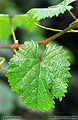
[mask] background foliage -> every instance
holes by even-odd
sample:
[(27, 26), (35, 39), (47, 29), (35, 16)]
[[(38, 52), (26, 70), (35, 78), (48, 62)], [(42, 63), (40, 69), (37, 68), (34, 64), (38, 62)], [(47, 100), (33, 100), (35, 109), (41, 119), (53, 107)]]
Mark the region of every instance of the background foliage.
[[(49, 109), (49, 110), (46, 114), (46, 112), (43, 114), (37, 110), (33, 113), (30, 108), (28, 111), (24, 105), (20, 103), (20, 100), (16, 96), (18, 95), (10, 91), (10, 88), (8, 84), (7, 79), (4, 75), (5, 75), (7, 71), (1, 71), (0, 69), (0, 90), (1, 88), (0, 96), (1, 100), (0, 98), (0, 115), (13, 115), (18, 116), (18, 115), (23, 117), (26, 119), (43, 119), (48, 120), (48, 116), (57, 115), (78, 115), (78, 107), (77, 109), (78, 103), (78, 95), (77, 97), (78, 91), (78, 51), (78, 42), (77, 37), (78, 39), (78, 33), (68, 33), (64, 35), (53, 41), (52, 41), (51, 45), (52, 44), (56, 43), (64, 46), (65, 48), (70, 50), (70, 55), (71, 59), (70, 60), (72, 65), (71, 67), (71, 71), (72, 77), (70, 80), (68, 89), (68, 93), (67, 93), (65, 98), (63, 98), (63, 100), (60, 104), (59, 100), (55, 100), (56, 104), (55, 109)], [(3, 14), (9, 14), (11, 18), (12, 17), (17, 14), (25, 14), (29, 9), (34, 8), (42, 8), (56, 4), (57, 4), (62, 1), (60, 0), (32, 0), (21, 0), (18, 1), (14, 0), (0, 0), (0, 13)], [(30, 39), (37, 41), (42, 40), (51, 36), (54, 34), (55, 34), (55, 32), (44, 30), (40, 28), (36, 28), (31, 34), (22, 27), (21, 28), (17, 28), (16, 33), (17, 39), (18, 39), (20, 43), (22, 43), (26, 40), (32, 40)], [(72, 17), (70, 16), (68, 12), (64, 12), (66, 13), (63, 15), (61, 14), (58, 18), (54, 17), (51, 19), (47, 18), (47, 19), (41, 21), (41, 24), (45, 26), (54, 28), (63, 29), (68, 26), (69, 23), (73, 21)], [(13, 49), (0, 49), (0, 56), (6, 57), (6, 61), (4, 65), (3, 63), (3, 67), (5, 67), (11, 56), (13, 51), (11, 50)], [(75, 2), (71, 4), (74, 8), (75, 9), (71, 11), (76, 15), (74, 16), (78, 17), (78, 1)], [(8, 44), (12, 44), (13, 42), (12, 37), (10, 37), (7, 43)], [(42, 51), (43, 50), (42, 45), (40, 49), (40, 55)], [(3, 44), (0, 40), (0, 45)], [(7, 101), (9, 98), (9, 101), (7, 103)], [(10, 103), (8, 107), (8, 103), (9, 102)], [(5, 107), (1, 105), (3, 105), (7, 106)], [(2, 103), (3, 101), (3, 104)]]

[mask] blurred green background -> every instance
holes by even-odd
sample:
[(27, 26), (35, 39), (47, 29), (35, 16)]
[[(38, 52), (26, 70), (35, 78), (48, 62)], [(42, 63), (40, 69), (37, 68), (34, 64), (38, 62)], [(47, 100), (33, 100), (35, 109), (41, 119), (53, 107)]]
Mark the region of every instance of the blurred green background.
[[(27, 109), (25, 105), (21, 103), (21, 101), (17, 94), (11, 91), (7, 78), (6, 79), (5, 75), (7, 72), (6, 70), (2, 71), (1, 69), (0, 72), (0, 117), (3, 116), (21, 116), (26, 120), (49, 120), (48, 116), (77, 116), (78, 114), (78, 33), (67, 33), (62, 36), (51, 42), (50, 44), (55, 44), (64, 46), (64, 48), (68, 50), (68, 54), (70, 55), (70, 59), (69, 60), (71, 64), (71, 69), (70, 71), (72, 76), (69, 81), (68, 86), (68, 92), (61, 102), (60, 103), (58, 99), (55, 99), (56, 104), (54, 109), (52, 108), (49, 109), (48, 112), (43, 112), (45, 113), (40, 112), (37, 108), (37, 110), (33, 112), (31, 109)], [(63, 0), (0, 0), (0, 14), (9, 14), (11, 18), (15, 15), (18, 14), (24, 14), (29, 10), (32, 8), (42, 8), (57, 4)], [(17, 28), (17, 30), (15, 32), (16, 36), (19, 41), (19, 43), (24, 43), (24, 41), (31, 41), (29, 40), (39, 41), (43, 40), (57, 33), (57, 32), (50, 31), (42, 29), (38, 27), (31, 33), (28, 32), (25, 28), (21, 27), (22, 28)], [(48, 18), (40, 21), (40, 24), (51, 28), (63, 29), (68, 26), (70, 22), (73, 22), (73, 19), (68, 12), (65, 12), (65, 14), (60, 14), (59, 17), (54, 17), (50, 19)], [(6, 67), (11, 56), (13, 52), (13, 50), (11, 49), (0, 49), (0, 57), (5, 57), (6, 59), (6, 60), (2, 67)], [(78, 18), (78, 0), (75, 3), (74, 1), (71, 5), (75, 8), (72, 11), (77, 18)], [(11, 35), (8, 41), (7, 40), (7, 45), (12, 44), (13, 44), (13, 40)], [(40, 51), (39, 56), (41, 56), (43, 50), (43, 46), (40, 45)], [(2, 41), (0, 39), (0, 45), (3, 45)]]

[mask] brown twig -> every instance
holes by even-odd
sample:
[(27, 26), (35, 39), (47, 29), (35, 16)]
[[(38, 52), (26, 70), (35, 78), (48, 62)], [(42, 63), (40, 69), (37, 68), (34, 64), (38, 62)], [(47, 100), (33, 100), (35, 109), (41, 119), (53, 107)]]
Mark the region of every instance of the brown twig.
[(12, 45), (0, 45), (0, 48), (8, 48), (19, 49), (17, 48), (23, 45), (24, 44), (20, 44), (16, 43)]
[(13, 45), (0, 45), (0, 48), (13, 48)]

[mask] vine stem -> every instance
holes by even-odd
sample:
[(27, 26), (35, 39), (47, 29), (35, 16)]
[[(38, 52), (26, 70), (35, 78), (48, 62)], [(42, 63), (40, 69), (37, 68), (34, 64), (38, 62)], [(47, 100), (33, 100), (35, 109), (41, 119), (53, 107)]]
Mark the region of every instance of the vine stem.
[(24, 44), (20, 44), (16, 43), (12, 45), (0, 45), (0, 48), (8, 48), (19, 49), (17, 48), (23, 45)]
[(0, 48), (13, 48), (13, 45), (0, 45)]
[(44, 50), (42, 56), (40, 60), (41, 63), (44, 56), (46, 48), (46, 45), (44, 45)]
[(10, 22), (12, 33), (14, 41), (15, 44), (17, 42), (15, 34), (12, 23), (12, 19), (10, 19)]
[(63, 30), (56, 34), (51, 37), (49, 37), (49, 38), (42, 41), (37, 41), (36, 43), (40, 44), (44, 44), (45, 45), (49, 43), (50, 41), (55, 39), (62, 35), (68, 31), (72, 29), (77, 28), (77, 23), (74, 24), (70, 26), (69, 26)]

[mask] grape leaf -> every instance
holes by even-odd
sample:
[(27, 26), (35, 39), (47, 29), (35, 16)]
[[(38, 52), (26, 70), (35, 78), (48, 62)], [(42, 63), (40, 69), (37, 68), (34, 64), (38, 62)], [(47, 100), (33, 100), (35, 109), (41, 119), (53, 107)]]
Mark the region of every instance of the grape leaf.
[(26, 24), (28, 28), (27, 28), (30, 32), (30, 27), (28, 26), (31, 26), (33, 31), (33, 29), (34, 29), (36, 25), (34, 25), (34, 22), (38, 22), (39, 20), (44, 19), (48, 17), (50, 17), (50, 18), (56, 15), (57, 17), (61, 12), (63, 14), (66, 10), (70, 10), (74, 7), (67, 5), (74, 1), (76, 0), (64, 0), (64, 1), (57, 5), (51, 6), (47, 8), (35, 8), (28, 11), (26, 15), (27, 15), (26, 18)]
[(43, 112), (48, 110), (49, 107), (54, 107), (54, 97), (59, 98), (60, 102), (61, 101), (63, 96), (65, 96), (67, 86), (68, 78), (71, 77), (70, 73), (68, 72), (70, 63), (68, 61), (68, 56), (66, 55), (67, 51), (63, 50), (61, 46), (52, 45), (54, 46), (47, 45), (47, 47), (45, 53), (41, 63), (38, 55), (38, 53), (39, 45), (34, 43), (33, 41), (29, 42), (25, 42), (25, 43), (23, 46), (19, 47), (19, 49), (10, 61), (8, 67), (8, 72), (6, 76), (8, 77), (8, 81), (10, 82), (11, 90), (14, 91), (18, 92), (20, 97), (21, 97), (22, 101), (28, 107), (26, 108), (30, 108), (34, 111), (37, 108), (41, 111)]

